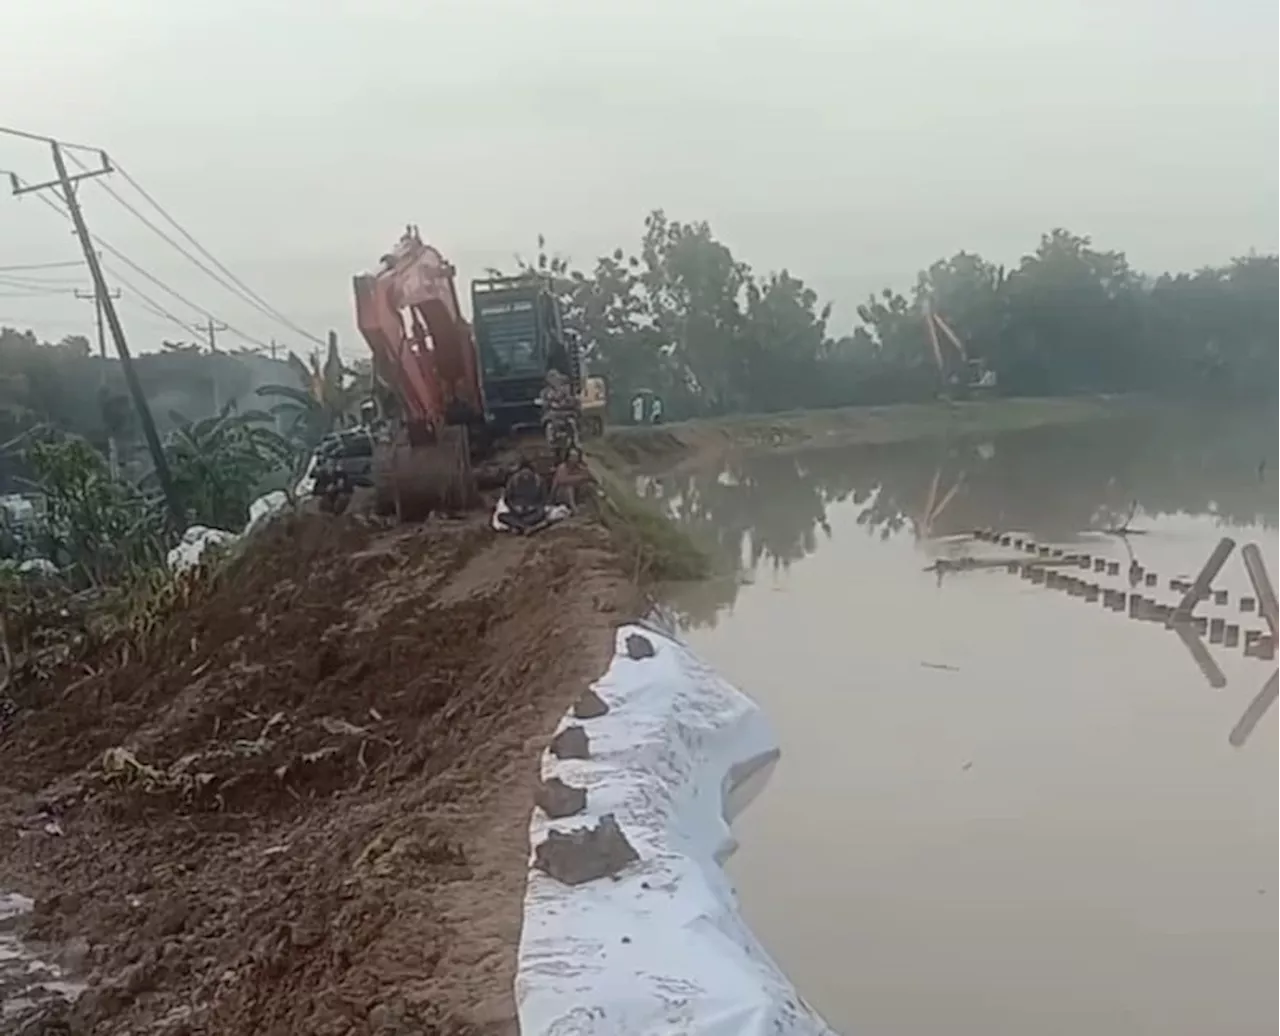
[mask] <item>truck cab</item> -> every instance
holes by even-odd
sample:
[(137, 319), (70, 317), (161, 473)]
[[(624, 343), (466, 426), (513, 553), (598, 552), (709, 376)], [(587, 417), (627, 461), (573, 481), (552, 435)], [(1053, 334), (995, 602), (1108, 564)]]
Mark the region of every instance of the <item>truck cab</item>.
[(494, 277), (475, 280), (471, 284), (472, 322), (480, 364), (480, 380), (484, 398), (486, 422), (494, 434), (504, 435), (541, 426), (541, 413), (538, 401), (548, 370), (554, 367), (568, 376), (576, 395), (582, 393), (581, 356), (577, 341), (564, 328), (558, 302), (543, 279), (533, 274), (513, 277)]

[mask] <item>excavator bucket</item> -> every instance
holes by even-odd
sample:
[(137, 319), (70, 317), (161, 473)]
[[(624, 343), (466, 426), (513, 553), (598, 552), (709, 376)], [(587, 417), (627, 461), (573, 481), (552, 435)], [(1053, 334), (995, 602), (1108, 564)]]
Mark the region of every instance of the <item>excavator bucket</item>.
[(380, 514), (394, 514), (400, 522), (416, 522), (424, 520), (433, 512), (466, 510), (474, 506), (478, 497), (471, 462), (467, 428), (461, 425), (442, 428), (431, 443), (414, 444), (404, 437), (378, 448), (373, 467), (376, 507)]

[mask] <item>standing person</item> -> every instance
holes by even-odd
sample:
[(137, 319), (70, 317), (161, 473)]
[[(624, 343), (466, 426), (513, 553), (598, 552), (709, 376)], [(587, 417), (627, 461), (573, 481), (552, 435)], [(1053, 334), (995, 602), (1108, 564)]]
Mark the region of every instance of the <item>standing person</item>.
[(547, 373), (544, 387), (539, 397), (546, 437), (558, 462), (563, 460), (568, 451), (578, 447), (577, 421), (578, 402), (568, 378), (559, 370), (552, 368)]

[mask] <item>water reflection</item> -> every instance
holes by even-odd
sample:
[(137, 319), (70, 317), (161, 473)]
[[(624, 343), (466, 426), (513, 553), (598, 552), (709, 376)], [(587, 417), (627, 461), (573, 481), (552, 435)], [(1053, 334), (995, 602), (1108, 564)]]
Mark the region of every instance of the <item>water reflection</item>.
[[(751, 458), (655, 484), (654, 492), (739, 565), (754, 585), (706, 584), (678, 597), (695, 651), (763, 704), (778, 732), (783, 756), (769, 788), (737, 824), (743, 848), (731, 865), (748, 921), (801, 991), (840, 1032), (1135, 1033), (1250, 1035), (1276, 1030), (1276, 664), (1244, 656), (1246, 634), (1263, 627), (1263, 615), (1241, 609), (1241, 597), (1258, 595), (1241, 561), (1241, 547), (1254, 540), (1277, 575), (1274, 414), (1191, 421), (1048, 429), (992, 439)], [(936, 561), (964, 550), (982, 561), (1006, 548), (967, 535), (980, 526), (1016, 531), (1093, 558), (1073, 575), (1113, 593), (1131, 593), (1130, 557), (1145, 570), (1140, 592), (1163, 608), (1176, 603), (1224, 535), (1238, 544), (1213, 586), (1230, 600), (1210, 602), (1196, 614), (1236, 626), (1237, 641), (1133, 619), (1096, 596), (1022, 579), (1001, 565), (958, 566), (937, 589)], [(1125, 540), (1094, 531), (1124, 524), (1131, 511), (1137, 534)]]
[[(717, 468), (642, 480), (640, 492), (665, 505), (712, 549), (750, 576), (772, 569), (783, 570), (815, 551), (832, 534), (827, 511), (836, 504), (856, 506), (858, 526), (883, 539), (905, 532), (924, 542), (984, 527), (1021, 530), (1047, 541), (1067, 542), (1084, 532), (1170, 515), (1211, 515), (1223, 525), (1277, 527), (1277, 414), (1270, 412), (1200, 415), (1179, 420), (1135, 421), (1046, 428), (981, 439), (911, 442), (893, 445), (752, 456), (729, 460)], [(724, 578), (681, 597), (681, 621), (689, 627), (709, 624), (735, 600), (739, 582)]]

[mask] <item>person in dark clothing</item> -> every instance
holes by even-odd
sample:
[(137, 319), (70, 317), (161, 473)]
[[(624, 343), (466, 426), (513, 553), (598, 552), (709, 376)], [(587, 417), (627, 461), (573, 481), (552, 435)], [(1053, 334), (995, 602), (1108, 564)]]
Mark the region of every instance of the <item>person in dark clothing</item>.
[(516, 469), (508, 478), (504, 488), (503, 497), (508, 511), (499, 516), (499, 521), (516, 531), (527, 531), (539, 525), (546, 517), (547, 504), (545, 487), (542, 480), (528, 459), (522, 459)]

